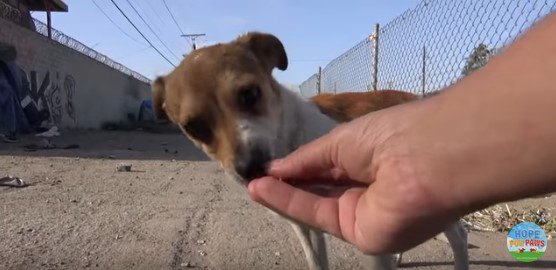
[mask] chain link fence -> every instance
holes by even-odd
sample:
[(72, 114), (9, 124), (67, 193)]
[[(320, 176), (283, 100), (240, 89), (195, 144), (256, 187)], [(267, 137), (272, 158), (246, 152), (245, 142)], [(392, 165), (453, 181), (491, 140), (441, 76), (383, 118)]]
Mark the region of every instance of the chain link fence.
[(373, 33), (369, 38), (362, 41), (332, 61), (319, 72), (300, 85), (303, 96), (310, 96), (322, 92), (367, 91), (367, 90), (394, 89), (420, 94), (437, 91), (449, 86), (487, 63), (489, 58), (501, 51), (539, 20), (556, 9), (556, 0), (479, 0), (463, 0), (459, 1), (439, 0), (423, 0), (414, 8), (405, 12)]
[[(98, 52), (93, 49), (55, 29), (51, 27), (51, 38), (58, 43), (74, 50), (125, 74), (144, 82), (150, 84), (151, 81), (146, 77), (137, 72), (132, 70), (121, 64), (113, 60), (107, 56)], [(15, 23), (21, 25), (23, 18), (20, 11), (0, 1), (0, 18), (6, 19)], [(32, 20), (36, 32), (44, 36), (48, 37), (48, 27), (45, 23), (33, 18)]]
[(303, 96), (310, 97), (314, 95), (314, 93), (319, 86), (318, 85), (319, 75), (318, 73), (313, 75), (303, 82), (300, 86), (300, 91)]

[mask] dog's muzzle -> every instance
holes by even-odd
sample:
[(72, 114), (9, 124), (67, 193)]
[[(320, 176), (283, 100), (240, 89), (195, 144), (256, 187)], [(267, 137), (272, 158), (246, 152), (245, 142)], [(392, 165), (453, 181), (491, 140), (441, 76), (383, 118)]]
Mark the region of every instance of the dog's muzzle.
[(257, 147), (255, 147), (247, 152), (237, 155), (234, 165), (236, 172), (246, 181), (250, 181), (256, 178), (261, 177), (265, 175), (271, 158), (269, 152)]

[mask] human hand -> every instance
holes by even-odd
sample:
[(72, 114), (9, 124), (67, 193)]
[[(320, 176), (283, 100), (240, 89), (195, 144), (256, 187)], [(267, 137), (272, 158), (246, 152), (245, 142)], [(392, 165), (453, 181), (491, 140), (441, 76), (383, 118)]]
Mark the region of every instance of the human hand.
[[(403, 132), (411, 126), (403, 124), (409, 121), (396, 121), (406, 117), (407, 109), (390, 110), (387, 115), (379, 114), (369, 115), (340, 126), (327, 135), (302, 147), (284, 159), (273, 162), (270, 168), (268, 177), (252, 181), (249, 185), (249, 191), (253, 199), (287, 216), (325, 231), (356, 245), (365, 253), (397, 252), (412, 247), (442, 231), (444, 227), (457, 219), (457, 213), (448, 213), (444, 202), (440, 203), (434, 193), (435, 189), (420, 177), (421, 164), (411, 153), (411, 148)], [(326, 195), (310, 192), (317, 183), (331, 186), (330, 192)], [(284, 179), (284, 183), (275, 179)]]
[[(552, 124), (556, 109), (555, 105), (556, 61), (553, 52), (556, 47), (553, 30), (556, 25), (556, 14), (551, 14), (502, 53), (492, 58), (484, 68), (468, 76), (437, 96), (376, 112), (340, 126), (325, 136), (301, 148), (285, 158), (272, 164), (269, 172), (270, 176), (252, 181), (248, 188), (253, 199), (285, 215), (325, 231), (356, 245), (364, 252), (373, 254), (402, 251), (425, 241), (465, 214), (499, 202), (514, 200), (556, 191), (556, 126)], [(314, 194), (302, 186), (318, 183), (337, 187), (327, 196)]]

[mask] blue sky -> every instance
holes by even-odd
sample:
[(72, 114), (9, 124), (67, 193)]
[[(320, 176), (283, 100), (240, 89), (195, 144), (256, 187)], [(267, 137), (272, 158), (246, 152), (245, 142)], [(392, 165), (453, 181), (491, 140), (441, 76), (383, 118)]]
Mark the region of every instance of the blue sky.
[[(386, 23), (408, 9), (417, 5), (418, 0), (393, 1), (384, 0), (366, 1), (349, 1), (251, 0), (232, 1), (216, 0), (165, 0), (184, 32), (189, 33), (207, 33), (206, 37), (200, 39), (198, 43), (204, 45), (230, 41), (242, 33), (249, 31), (263, 31), (272, 33), (280, 38), (284, 44), (290, 61), (289, 70), (275, 72), (275, 76), (280, 82), (290, 84), (299, 84), (313, 74), (319, 66), (324, 66), (331, 60), (361, 41), (372, 31), (374, 23)], [(117, 10), (110, 0), (65, 0), (69, 7), (69, 13), (53, 13), (52, 19), (53, 27), (59, 30), (149, 78), (169, 72), (173, 67), (162, 58), (152, 49), (148, 45)], [(172, 20), (162, 0), (114, 0), (158, 49), (176, 64), (180, 62), (173, 54), (180, 57), (189, 51), (190, 47)], [(171, 51), (167, 50), (133, 11), (127, 1), (131, 2)], [(133, 38), (126, 36), (107, 19), (95, 5), (93, 1), (97, 3), (119, 27)], [(45, 22), (45, 14), (37, 12), (32, 16)]]

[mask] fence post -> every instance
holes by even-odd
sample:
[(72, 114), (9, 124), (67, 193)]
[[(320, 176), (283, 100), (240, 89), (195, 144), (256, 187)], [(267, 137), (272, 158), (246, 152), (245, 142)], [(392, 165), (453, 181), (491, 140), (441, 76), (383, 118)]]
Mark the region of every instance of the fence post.
[(51, 39), (52, 39), (52, 29), (51, 16), (50, 5), (48, 1), (44, 1), (43, 3), (44, 3), (46, 7), (47, 17), (47, 28), (48, 38)]
[(373, 42), (373, 46), (372, 53), (373, 59), (371, 75), (372, 79), (371, 85), (373, 90), (378, 90), (377, 83), (378, 85), (378, 64), (379, 42), (379, 32), (380, 28), (378, 23), (375, 23), (374, 33), (369, 37), (371, 42)]
[(321, 89), (322, 77), (322, 69), (319, 65), (317, 76), (317, 94), (321, 94), (322, 88)]
[(427, 46), (423, 45), (422, 58), (422, 96), (426, 95), (425, 94), (426, 82), (426, 47)]

